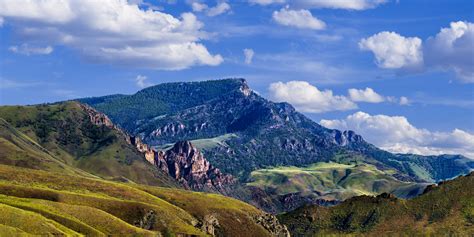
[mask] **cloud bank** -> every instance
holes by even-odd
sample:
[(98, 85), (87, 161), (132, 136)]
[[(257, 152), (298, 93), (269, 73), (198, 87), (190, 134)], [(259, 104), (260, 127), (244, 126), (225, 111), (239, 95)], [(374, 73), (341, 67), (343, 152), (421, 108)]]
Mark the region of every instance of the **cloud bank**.
[(277, 102), (287, 102), (293, 105), (298, 110), (302, 112), (315, 113), (321, 113), (331, 111), (340, 111), (356, 109), (357, 105), (344, 96), (334, 95), (331, 90), (326, 90), (322, 91), (305, 81), (292, 81), (284, 83), (282, 82), (271, 83), (269, 89), (271, 99)]
[(371, 51), (375, 55), (376, 63), (380, 68), (395, 69), (406, 71), (411, 71), (415, 69), (415, 71), (426, 70), (434, 70), (453, 71), (457, 79), (466, 83), (474, 83), (474, 23), (463, 21), (451, 22), (450, 28), (442, 28), (436, 36), (429, 37), (424, 43), (417, 37), (405, 37), (393, 32), (381, 32), (372, 36), (360, 40), (359, 45), (361, 50)]
[(201, 30), (203, 24), (191, 13), (184, 13), (178, 18), (168, 14), (150, 9), (144, 10), (137, 5), (123, 0), (105, 0), (101, 1), (85, 0), (45, 0), (39, 1), (21, 0), (13, 1), (0, 1), (0, 16), (17, 29), (18, 36), (26, 43), (34, 41), (48, 45), (62, 45), (76, 49), (85, 58), (92, 62), (165, 70), (178, 70), (197, 65), (218, 65), (224, 60), (219, 54), (212, 55), (200, 41), (206, 38), (206, 33)]
[(409, 123), (406, 117), (400, 116), (372, 115), (362, 112), (357, 112), (340, 120), (321, 120), (320, 124), (326, 127), (343, 130), (353, 130), (362, 135), (368, 141), (386, 150), (397, 153), (411, 153), (425, 155), (454, 154), (461, 154), (474, 159), (474, 134), (458, 129), (448, 132), (440, 132), (430, 131), (426, 129), (418, 128)]

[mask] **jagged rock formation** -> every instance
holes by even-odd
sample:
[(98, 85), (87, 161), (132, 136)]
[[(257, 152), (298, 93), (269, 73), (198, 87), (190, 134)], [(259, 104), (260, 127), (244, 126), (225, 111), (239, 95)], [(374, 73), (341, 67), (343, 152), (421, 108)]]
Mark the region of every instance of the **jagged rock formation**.
[(285, 225), (280, 224), (279, 220), (273, 215), (269, 214), (265, 214), (257, 217), (255, 219), (256, 222), (261, 225), (274, 236), (281, 237), (290, 237), (290, 233)]
[(155, 156), (154, 163), (157, 167), (168, 173), (186, 187), (195, 190), (213, 190), (222, 193), (227, 193), (228, 185), (232, 184), (235, 182), (232, 176), (223, 174), (218, 168), (213, 167), (195, 147), (188, 141), (181, 141), (176, 143), (173, 147), (165, 152), (161, 151)]
[(104, 114), (99, 112), (87, 105), (80, 104), (81, 108), (87, 112), (92, 123), (98, 126), (105, 126), (114, 129), (124, 135), (127, 142), (135, 147), (139, 152), (143, 154), (146, 160), (174, 178), (186, 188), (201, 191), (209, 191), (218, 192), (224, 194), (228, 193), (228, 186), (236, 182), (232, 176), (223, 174), (220, 170), (212, 166), (204, 157), (201, 152), (196, 149), (189, 141), (182, 141), (178, 142), (170, 149), (166, 151), (158, 151), (143, 143), (139, 137), (130, 135), (117, 126)]

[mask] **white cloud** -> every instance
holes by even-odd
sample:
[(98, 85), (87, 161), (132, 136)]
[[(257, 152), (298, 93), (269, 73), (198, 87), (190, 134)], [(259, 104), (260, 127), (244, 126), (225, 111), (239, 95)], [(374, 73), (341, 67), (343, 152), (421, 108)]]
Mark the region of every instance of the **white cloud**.
[(138, 75), (135, 79), (136, 85), (140, 88), (144, 88), (154, 85), (151, 83), (146, 81), (149, 79), (147, 77), (142, 75)]
[(463, 82), (470, 83), (474, 83), (474, 23), (463, 21), (451, 22), (450, 28), (443, 28), (436, 36), (428, 38), (422, 46), (422, 40), (417, 37), (404, 37), (394, 32), (381, 32), (359, 42), (359, 46), (361, 50), (365, 50), (372, 51), (375, 56), (377, 65), (382, 68), (395, 69), (403, 69), (406, 71), (420, 71), (421, 69), (434, 70), (452, 71), (456, 74), (456, 78)]
[(424, 129), (417, 128), (408, 122), (406, 117), (400, 116), (372, 115), (362, 112), (357, 112), (340, 120), (321, 120), (320, 124), (326, 127), (344, 130), (353, 130), (360, 134), (369, 142), (389, 151), (399, 153), (412, 153), (426, 155), (453, 154), (462, 154), (469, 157), (474, 158), (474, 135), (459, 129), (455, 129), (451, 132), (435, 132)]
[(425, 60), (427, 65), (440, 68), (444, 70), (453, 70), (459, 79), (465, 82), (474, 83), (474, 24), (470, 22), (459, 21), (451, 23), (449, 28), (442, 28), (440, 32), (435, 37), (431, 37), (426, 41), (424, 53), (425, 53)]
[(0, 16), (15, 23), (19, 37), (26, 42), (33, 41), (38, 43), (64, 45), (75, 49), (90, 61), (104, 63), (165, 70), (178, 70), (188, 68), (195, 65), (219, 65), (224, 59), (219, 55), (212, 55), (199, 41), (207, 37), (201, 29), (203, 25), (192, 13), (183, 13), (179, 19), (168, 14), (150, 9), (146, 10), (141, 9), (135, 4), (131, 4), (124, 0), (83, 1), (75, 0), (44, 0), (40, 1), (24, 0), (17, 0), (13, 1), (0, 1)]
[(407, 97), (403, 96), (401, 98), (400, 96), (399, 104), (402, 105), (409, 105), (410, 103), (409, 99)]
[(348, 90), (349, 96), (352, 101), (359, 102), (378, 103), (385, 101), (385, 98), (377, 93), (371, 88), (366, 87), (365, 90), (352, 88)]
[(298, 110), (302, 112), (317, 113), (321, 113), (331, 111), (340, 111), (356, 109), (357, 105), (344, 96), (334, 95), (331, 90), (327, 90), (321, 91), (316, 87), (305, 81), (290, 81), (285, 83), (281, 82), (271, 83), (269, 89), (271, 99), (277, 102), (287, 102), (293, 105)]
[(47, 55), (52, 53), (54, 49), (50, 46), (43, 47), (39, 47), (31, 46), (27, 44), (23, 44), (19, 46), (12, 46), (8, 48), (9, 50), (10, 51), (14, 53), (21, 54), (29, 56), (30, 55)]
[(243, 51), (245, 58), (245, 63), (247, 64), (251, 64), (253, 59), (254, 53), (253, 49), (246, 49), (248, 48), (244, 49)]
[(207, 15), (213, 17), (211, 16), (216, 16), (224, 13), (230, 10), (231, 8), (229, 4), (225, 2), (221, 2), (214, 7), (209, 8)]
[(326, 24), (322, 21), (317, 18), (312, 16), (311, 12), (307, 10), (292, 10), (287, 7), (281, 9), (278, 11), (274, 11), (272, 16), (275, 21), (279, 24), (286, 26), (290, 26), (305, 29), (320, 30), (325, 28)]
[(417, 37), (404, 37), (394, 32), (390, 32), (384, 31), (362, 40), (358, 43), (361, 50), (371, 51), (374, 53), (376, 60), (378, 66), (382, 68), (398, 69), (401, 68), (418, 68), (423, 62), (422, 41)]
[(0, 17), (0, 27), (3, 27), (4, 22), (4, 18), (2, 17)]
[(207, 5), (199, 2), (193, 2), (192, 1), (191, 6), (193, 10), (193, 11), (198, 12), (200, 12), (205, 10), (209, 7)]

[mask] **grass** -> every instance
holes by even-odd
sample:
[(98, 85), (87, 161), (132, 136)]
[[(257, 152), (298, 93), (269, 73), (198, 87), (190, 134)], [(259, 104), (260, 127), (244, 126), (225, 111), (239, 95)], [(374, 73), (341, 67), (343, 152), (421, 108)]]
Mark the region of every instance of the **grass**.
[(12, 165), (57, 172), (65, 172), (69, 174), (77, 174), (88, 177), (95, 176), (110, 180), (119, 180), (152, 185), (158, 185), (172, 187), (180, 186), (165, 174), (154, 167), (145, 160), (142, 154), (138, 153), (134, 147), (127, 143), (123, 134), (104, 126), (97, 126), (91, 123), (87, 113), (83, 110), (77, 102), (65, 102), (56, 104), (25, 106), (0, 106), (0, 157), (0, 164)]
[[(268, 232), (261, 226), (254, 221), (256, 216), (263, 215), (262, 211), (240, 201), (215, 194), (199, 193), (169, 188), (113, 182), (99, 179), (10, 166), (0, 165), (0, 204), (2, 208), (0, 215), (0, 234), (18, 230), (30, 234), (61, 234), (72, 235), (76, 233), (95, 236), (99, 236), (115, 234), (126, 235), (151, 235), (171, 233), (203, 236), (207, 234), (202, 231), (199, 224), (207, 217), (211, 216), (217, 218), (220, 224), (219, 231), (227, 236), (269, 236)], [(15, 222), (7, 221), (16, 216), (11, 213), (23, 213), (39, 223), (48, 223), (46, 228), (33, 232), (33, 222)], [(138, 228), (137, 225), (150, 210), (156, 216), (149, 230)], [(12, 212), (3, 212), (3, 206), (7, 206)]]
[(467, 176), (460, 177), (442, 184), (427, 193), (412, 199), (406, 200), (389, 197), (377, 196), (379, 197), (363, 196), (355, 197), (333, 207), (308, 206), (280, 216), (279, 219), (288, 226), (293, 235), (299, 236), (308, 235), (351, 235), (384, 236), (388, 235), (405, 236), (474, 236), (474, 172)]
[[(193, 145), (195, 147), (200, 150), (209, 150), (218, 147), (223, 147), (227, 146), (224, 141), (239, 137), (235, 134), (233, 133), (229, 133), (217, 137), (202, 139), (190, 140), (190, 141)], [(171, 144), (166, 144), (156, 147), (160, 150), (166, 150), (171, 148), (174, 144), (175, 143), (169, 143)]]
[(418, 189), (422, 186), (410, 183), (402, 182), (391, 176), (396, 171), (389, 170), (381, 171), (372, 165), (366, 164), (343, 164), (331, 162), (321, 162), (304, 167), (296, 167), (288, 166), (256, 170), (251, 173), (251, 182), (246, 185), (273, 191), (277, 195), (284, 195), (292, 193), (300, 193), (308, 195), (312, 195), (316, 192), (319, 197), (330, 200), (344, 200), (351, 197), (361, 195), (376, 195), (383, 192), (395, 192), (399, 189), (405, 189), (405, 192), (398, 191), (400, 195), (404, 194), (408, 195), (412, 188)]

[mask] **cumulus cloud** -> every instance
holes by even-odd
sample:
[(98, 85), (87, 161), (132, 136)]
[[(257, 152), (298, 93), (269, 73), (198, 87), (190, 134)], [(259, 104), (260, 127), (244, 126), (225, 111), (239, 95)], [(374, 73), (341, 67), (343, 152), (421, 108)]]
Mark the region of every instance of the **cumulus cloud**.
[(247, 48), (243, 50), (243, 51), (245, 58), (245, 63), (247, 64), (251, 64), (253, 59), (254, 53), (253, 49), (249, 49)]
[(362, 135), (368, 141), (386, 150), (397, 153), (411, 153), (425, 155), (454, 154), (462, 154), (469, 157), (474, 158), (474, 134), (458, 129), (448, 132), (435, 132), (418, 128), (409, 123), (408, 118), (401, 116), (372, 115), (362, 112), (357, 112), (340, 120), (321, 120), (320, 124), (326, 127), (344, 130), (353, 130)]
[(26, 43), (32, 41), (49, 45), (62, 45), (76, 49), (87, 59), (94, 62), (166, 70), (180, 70), (196, 65), (219, 65), (224, 59), (219, 55), (212, 55), (200, 41), (208, 36), (201, 29), (203, 25), (192, 13), (184, 13), (178, 18), (168, 14), (150, 9), (144, 10), (137, 5), (123, 0), (88, 1), (70, 0), (44, 0), (40, 1), (20, 0), (13, 1), (0, 1), (0, 16), (14, 23), (20, 38)]
[(469, 22), (460, 21), (451, 23), (449, 28), (442, 28), (441, 30), (436, 36), (428, 38), (425, 45), (425, 60), (427, 65), (443, 69), (444, 70), (453, 70), (459, 79), (465, 82), (474, 83), (474, 24)]
[(400, 96), (399, 103), (401, 105), (409, 105), (410, 103), (410, 102), (408, 98), (404, 96), (402, 96), (401, 98)]
[(293, 105), (298, 110), (302, 112), (317, 113), (321, 113), (331, 111), (340, 111), (356, 109), (357, 105), (346, 97), (338, 95), (333, 95), (332, 90), (326, 90), (322, 91), (305, 81), (290, 81), (285, 83), (281, 82), (271, 83), (269, 89), (271, 99), (277, 102), (287, 102)]
[(374, 8), (381, 4), (386, 3), (388, 0), (295, 0), (289, 1), (291, 0), (249, 0), (250, 3), (255, 4), (265, 5), (286, 3), (291, 4), (295, 7), (302, 8), (326, 8), (335, 9), (356, 10), (364, 10)]
[(147, 77), (142, 75), (138, 75), (135, 79), (136, 85), (140, 88), (144, 88), (154, 85), (146, 80), (148, 80), (148, 78)]
[(450, 28), (442, 28), (440, 32), (434, 37), (429, 37), (424, 43), (417, 37), (405, 37), (393, 32), (381, 32), (370, 37), (363, 39), (359, 42), (360, 49), (373, 52), (375, 56), (377, 65), (382, 68), (395, 69), (402, 69), (406, 71), (435, 70), (453, 71), (456, 75), (456, 78), (463, 82), (470, 83), (474, 83), (474, 23), (463, 21), (451, 22)]
[(382, 68), (398, 69), (401, 68), (415, 68), (420, 66), (423, 62), (422, 42), (420, 38), (416, 37), (405, 37), (393, 32), (384, 31), (367, 38), (360, 40), (359, 45), (360, 49), (370, 51), (375, 55), (377, 65)]
[(191, 5), (193, 11), (197, 12), (201, 12), (207, 9), (208, 7), (207, 5), (199, 2), (192, 2)]
[(211, 17), (223, 14), (224, 13), (231, 10), (231, 6), (226, 2), (221, 2), (217, 4), (213, 7), (209, 7), (207, 4), (192, 0), (187, 2), (190, 4), (193, 11), (196, 12), (206, 12), (206, 16), (207, 15)]
[(231, 8), (229, 4), (225, 2), (223, 2), (218, 4), (214, 7), (208, 9), (207, 15), (213, 17), (211, 16), (216, 16), (224, 13), (230, 10)]
[(371, 88), (366, 87), (365, 90), (361, 89), (356, 89), (352, 88), (348, 90), (348, 93), (351, 100), (357, 102), (358, 102), (379, 103), (385, 101), (385, 98), (377, 93)]
[(23, 44), (19, 46), (11, 46), (7, 49), (10, 49), (8, 50), (14, 53), (21, 54), (29, 56), (30, 55), (47, 55), (52, 53), (53, 52), (53, 48), (50, 46), (43, 47), (39, 47), (31, 46), (27, 44)]
[(292, 10), (287, 7), (281, 9), (278, 11), (274, 11), (272, 16), (275, 21), (280, 25), (289, 26), (305, 29), (320, 30), (325, 28), (326, 24), (322, 21), (312, 15), (310, 11), (306, 10)]

